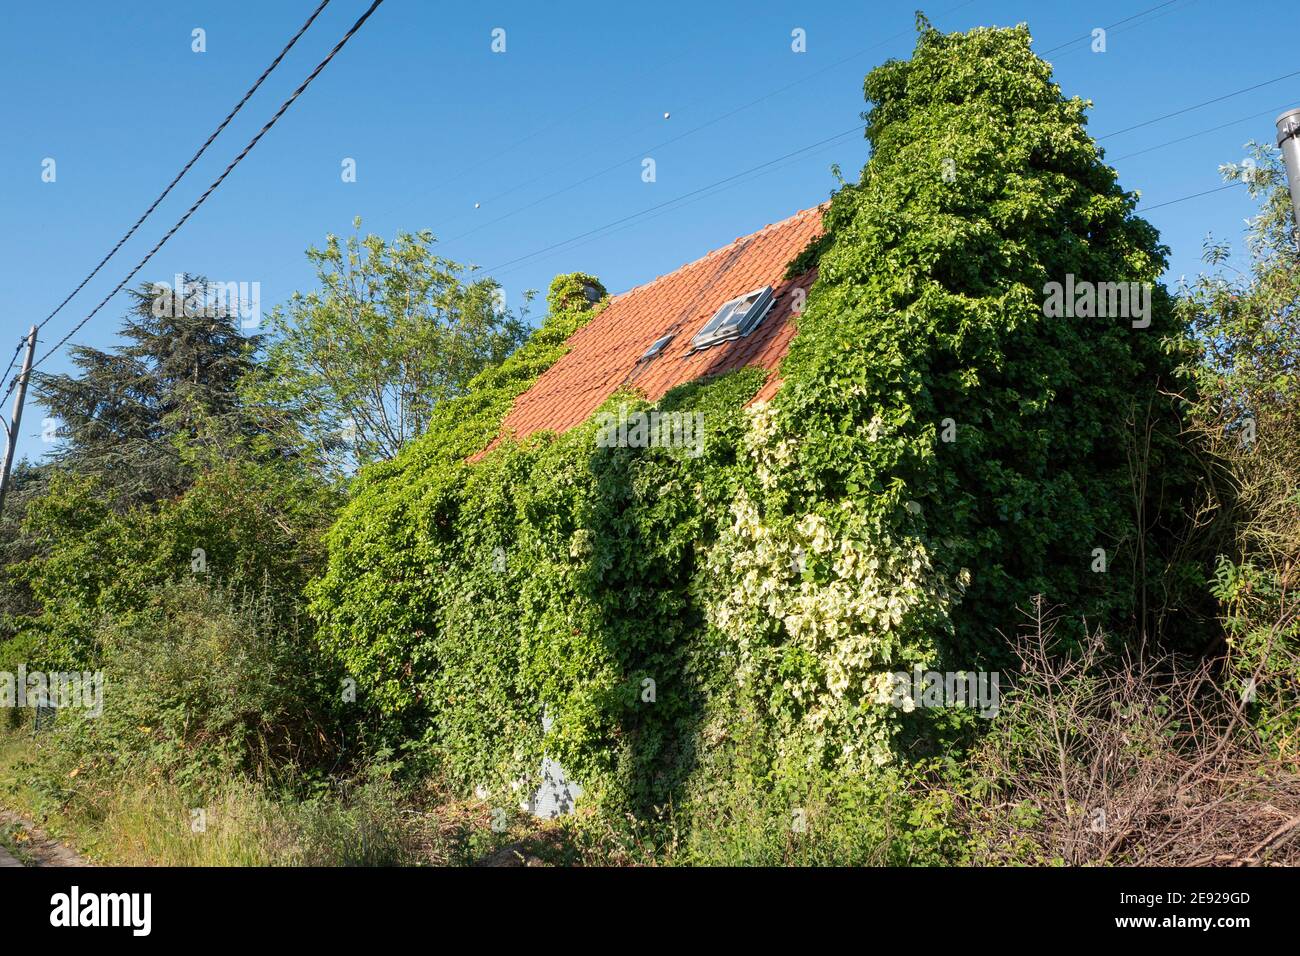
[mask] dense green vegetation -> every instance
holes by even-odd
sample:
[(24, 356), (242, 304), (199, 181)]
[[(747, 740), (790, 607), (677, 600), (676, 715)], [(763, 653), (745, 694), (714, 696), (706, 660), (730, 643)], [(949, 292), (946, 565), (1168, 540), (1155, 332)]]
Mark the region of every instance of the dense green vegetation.
[[(17, 798), (100, 828), (140, 826), (162, 856), (190, 862), (466, 862), (513, 838), (462, 815), (518, 806), (549, 756), (586, 788), (579, 815), (562, 824), (560, 862), (772, 863), (1159, 862), (1187, 827), (1185, 793), (1160, 781), (1211, 766), (1216, 806), (1240, 811), (1219, 829), (1252, 843), (1261, 783), (1293, 770), (1297, 630), (1286, 599), (1297, 561), (1294, 322), (1299, 267), (1276, 162), (1263, 155), (1251, 277), (1207, 277), (1173, 297), (1158, 284), (1166, 252), (1085, 131), (1087, 103), (1063, 97), (1023, 28), (943, 35), (922, 22), (916, 52), (867, 76), (869, 163), (828, 209), (827, 234), (790, 268), (819, 267), (774, 399), (751, 405), (764, 375), (753, 368), (676, 388), (653, 406), (703, 421), (703, 448), (601, 447), (597, 421), (519, 442), (498, 432), (513, 400), (566, 352), (568, 338), (603, 308), (605, 289), (585, 273), (556, 277), (543, 322), (521, 346), (519, 320), (501, 309), (493, 285), (432, 254), (428, 235), (354, 239), (311, 251), (322, 285), (276, 313), (272, 341), (238, 335), (237, 316), (180, 310), (161, 321), (143, 288), (120, 350), (77, 354), (81, 373), (40, 383), (66, 425), (58, 456), (21, 472), (0, 558), (0, 668), (100, 669), (108, 684), (102, 716), (68, 711), (39, 741)], [(892, 673), (1003, 671), (1005, 715), (897, 698)], [(1050, 288), (1079, 281), (1149, 289), (1127, 312), (1053, 310)], [(1089, 839), (1076, 782), (1103, 780), (1106, 811), (1166, 840)], [(189, 824), (181, 809), (223, 806), (225, 851), (202, 854), (158, 835)], [(392, 804), (429, 814), (461, 813), (452, 836), (404, 832)], [(1166, 719), (1173, 687), (1218, 736)], [(651, 407), (630, 390), (612, 396), (601, 411)], [(1182, 679), (1205, 659), (1222, 666), (1204, 681)], [(1052, 750), (1056, 721), (1069, 728), (1067, 753)], [(328, 843), (359, 840), (366, 852), (330, 852)], [(1211, 741), (1217, 763), (1194, 759)]]
[(1300, 293), (1300, 245), (1286, 187), (1286, 175), (1274, 147), (1254, 145), (1255, 166), (1230, 165), (1223, 168), (1227, 179), (1244, 182), (1261, 203), (1259, 215), (1248, 223), (1249, 274), (1226, 268), (1227, 243), (1207, 240), (1205, 259), (1215, 270), (1183, 288), (1179, 306), (1192, 359), (1189, 364), (1204, 398), (1195, 408), (1194, 426), (1215, 460), (1213, 504), (1221, 506), (1201, 521), (1218, 532), (1219, 547), (1211, 588), (1222, 610), (1222, 630), (1208, 650), (1227, 654), (1234, 686), (1250, 698), (1260, 729), (1284, 754), (1297, 755), (1300, 714), (1294, 703), (1300, 687), (1300, 625), (1290, 608), (1289, 593), (1295, 585), (1300, 549), (1300, 385), (1300, 323), (1296, 322)]
[[(952, 610), (953, 640), (941, 642), (955, 668), (1000, 660), (998, 634), (1015, 630), (1020, 607), (1036, 592), (1123, 633), (1146, 633), (1156, 612), (1148, 593), (1169, 594), (1168, 537), (1187, 493), (1187, 456), (1177, 443), (1181, 415), (1164, 393), (1182, 388), (1168, 341), (1177, 328), (1170, 298), (1157, 282), (1166, 262), (1153, 227), (1133, 214), (1136, 196), (1123, 190), (1084, 129), (1086, 102), (1063, 98), (1023, 29), (948, 36), (926, 29), (911, 60), (885, 64), (866, 78), (871, 159), (858, 182), (840, 192), (831, 207), (818, 280), (786, 364), (770, 444), (792, 446), (769, 506), (785, 514), (823, 501), (828, 508), (849, 501), (865, 525), (921, 545), (942, 581), (970, 569), (965, 598)], [(1151, 283), (1150, 314), (1052, 316), (1044, 303), (1047, 285), (1078, 282)], [(1105, 550), (1105, 573), (1094, 568), (1097, 548)], [(1134, 471), (1148, 477), (1147, 487), (1135, 492)]]

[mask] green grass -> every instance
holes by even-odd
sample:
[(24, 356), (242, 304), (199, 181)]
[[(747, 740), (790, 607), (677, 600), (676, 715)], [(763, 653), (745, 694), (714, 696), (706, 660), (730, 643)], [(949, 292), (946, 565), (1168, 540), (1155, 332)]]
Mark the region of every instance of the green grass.
[[(612, 818), (591, 808), (546, 824), (514, 812), (503, 832), (493, 828), (492, 805), (478, 800), (457, 800), (432, 788), (403, 789), (378, 774), (356, 782), (338, 782), (309, 798), (284, 796), (247, 780), (232, 780), (197, 806), (158, 774), (117, 775), (58, 760), (46, 735), (34, 739), (29, 730), (0, 731), (0, 805), (18, 812), (95, 863), (118, 865), (222, 866), (467, 866), (480, 865), (727, 866), (934, 865), (959, 855), (960, 836), (948, 826), (942, 806), (909, 798), (902, 790), (854, 781), (833, 786), (809, 786), (797, 801), (779, 800), (743, 788), (733, 789), (679, 821), (670, 812), (656, 822)], [(58, 787), (34, 782), (58, 766)], [(202, 827), (195, 828), (195, 810), (203, 810)]]
[(543, 825), (517, 813), (503, 832), (493, 830), (491, 808), (480, 801), (449, 801), (432, 792), (406, 791), (383, 779), (339, 783), (311, 798), (284, 797), (248, 781), (233, 781), (195, 807), (177, 787), (157, 778), (95, 777), (72, 770), (63, 786), (69, 796), (58, 803), (35, 785), (33, 771), (42, 760), (43, 741), (26, 730), (0, 730), (0, 805), (28, 818), (97, 864), (138, 866), (462, 866), (524, 859), (553, 864), (577, 862), (558, 825)]

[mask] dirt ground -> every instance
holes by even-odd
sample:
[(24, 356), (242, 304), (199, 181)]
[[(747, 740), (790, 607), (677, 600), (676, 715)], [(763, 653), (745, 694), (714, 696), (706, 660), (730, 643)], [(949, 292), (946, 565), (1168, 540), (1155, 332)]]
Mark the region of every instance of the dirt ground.
[(15, 864), (4, 862), (6, 856), (16, 859), (16, 864), (22, 866), (88, 866), (92, 865), (73, 850), (11, 811), (0, 809), (0, 866)]

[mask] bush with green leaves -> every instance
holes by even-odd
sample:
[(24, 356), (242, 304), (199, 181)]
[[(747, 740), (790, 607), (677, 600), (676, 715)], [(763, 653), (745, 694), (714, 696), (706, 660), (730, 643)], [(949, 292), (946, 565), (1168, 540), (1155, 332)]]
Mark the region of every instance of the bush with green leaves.
[[(752, 370), (676, 390), (659, 403), (660, 410), (703, 414), (707, 440), (699, 458), (679, 449), (597, 448), (595, 423), (520, 445), (509, 442), (473, 464), (457, 459), (430, 468), (420, 441), (393, 466), (399, 480), (380, 488), (364, 484), (331, 534), (330, 571), (312, 589), (323, 636), (376, 706), (410, 732), (424, 733), (441, 771), (464, 790), (484, 786), (500, 790), (534, 775), (543, 752), (543, 718), (548, 711), (558, 718), (544, 748), (587, 784), (643, 805), (672, 796), (693, 767), (702, 702), (724, 691), (709, 687), (725, 670), (725, 649), (710, 640), (700, 593), (703, 550), (736, 487), (737, 445), (745, 426), (738, 409), (757, 391), (764, 375)], [(367, 554), (382, 558), (362, 581), (351, 572)], [(647, 408), (633, 396), (620, 393), (608, 405)], [(394, 513), (409, 531), (394, 540)], [(374, 629), (384, 637), (381, 645), (367, 637)]]
[(158, 780), (198, 800), (239, 778), (271, 786), (300, 783), (300, 776), (334, 760), (341, 748), (336, 729), (338, 713), (343, 705), (343, 683), (336, 670), (323, 661), (308, 629), (287, 624), (269, 592), (238, 594), (195, 579), (153, 588), (135, 614), (102, 618), (92, 632), (100, 653), (103, 688), (102, 707), (62, 708), (37, 773), (43, 788), (62, 801), (92, 800), (96, 789)]
[(266, 590), (276, 598), (276, 606), (289, 615), (322, 557), (321, 532), (333, 515), (336, 496), (327, 485), (293, 467), (234, 459), (208, 462), (189, 489), (175, 498), (155, 503), (123, 504), (102, 480), (57, 470), (49, 477), (47, 490), (28, 502), (24, 528), (33, 556), (5, 570), (25, 586), (39, 612), (14, 621), (18, 634), (34, 654), (28, 665), (49, 668), (95, 666), (102, 658), (94, 631), (104, 617), (127, 621), (146, 606), (155, 587), (196, 578), (243, 594)]
[(526, 339), (528, 329), (522, 318), (533, 293), (524, 295), (524, 309), (514, 314), (505, 307), (504, 291), (495, 281), (434, 253), (435, 237), (428, 231), (400, 234), (390, 243), (375, 235), (328, 236), (324, 248), (309, 248), (306, 256), (316, 269), (320, 289), (295, 295), (268, 317), (271, 339), (263, 366), (244, 380), (244, 393), (251, 404), (272, 408), (296, 425), (322, 461), (344, 466), (389, 458), (427, 428), (433, 410), (441, 403), (461, 395), (477, 373), (498, 365)]
[(329, 561), (326, 573), (310, 585), (311, 606), (321, 625), (321, 642), (349, 669), (377, 711), (401, 722), (423, 702), (415, 686), (427, 667), (427, 648), (433, 624), (429, 617), (438, 583), (436, 542), (450, 538), (452, 527), (443, 510), (453, 507), (474, 469), (466, 459), (487, 446), (516, 396), (565, 353), (567, 338), (594, 315), (590, 302), (571, 293), (588, 283), (600, 286), (591, 276), (558, 277), (550, 291), (551, 314), (529, 341), (501, 365), (484, 371), (471, 382), (467, 394), (440, 404), (432, 413), (433, 423), (424, 436), (407, 446), (396, 458), (364, 468), (351, 490), (350, 503), (328, 535)]
[[(859, 182), (842, 190), (831, 204), (817, 282), (782, 371), (787, 383), (775, 400), (774, 442), (792, 446), (766, 507), (782, 515), (818, 502), (831, 527), (844, 526), (840, 505), (863, 509), (868, 524), (923, 547), (943, 581), (971, 573), (945, 656), (958, 667), (998, 658), (999, 634), (1015, 630), (1017, 608), (1038, 592), (1125, 633), (1149, 629), (1190, 472), (1178, 435), (1180, 412), (1161, 392), (1179, 385), (1168, 339), (1178, 329), (1170, 298), (1157, 282), (1166, 262), (1154, 228), (1133, 214), (1137, 196), (1122, 189), (1085, 130), (1087, 102), (1063, 97), (1046, 62), (1033, 55), (1026, 27), (946, 35), (925, 27), (912, 60), (889, 62), (867, 76), (869, 161)], [(1066, 284), (1072, 275), (1076, 283), (1150, 283), (1149, 325), (1124, 315), (1048, 316), (1048, 283)]]

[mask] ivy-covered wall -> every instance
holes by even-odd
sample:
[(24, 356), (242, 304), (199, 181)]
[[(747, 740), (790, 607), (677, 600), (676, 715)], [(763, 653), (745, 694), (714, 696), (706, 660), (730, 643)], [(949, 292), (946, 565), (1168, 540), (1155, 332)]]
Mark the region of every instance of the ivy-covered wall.
[[(439, 411), (431, 431), (389, 463), (367, 470), (330, 538), (329, 570), (311, 589), (324, 640), (350, 670), (368, 701), (426, 749), (456, 786), (499, 789), (534, 775), (544, 750), (603, 803), (637, 810), (715, 797), (740, 778), (769, 788), (813, 770), (868, 775), (894, 761), (905, 712), (891, 701), (889, 673), (923, 664), (961, 671), (997, 662), (1019, 605), (1036, 593), (1127, 634), (1141, 627), (1142, 585), (1165, 575), (1161, 546), (1182, 489), (1176, 413), (1160, 396), (1175, 364), (1162, 342), (1173, 326), (1167, 295), (1156, 285), (1147, 327), (1119, 318), (1046, 316), (1043, 286), (1067, 278), (1155, 283), (1164, 252), (1084, 130), (1085, 102), (1063, 98), (1023, 28), (944, 35), (924, 27), (912, 60), (888, 63), (868, 75), (870, 163), (831, 203), (827, 239), (808, 255), (820, 268), (774, 400), (747, 407), (763, 379), (754, 369), (673, 390), (656, 408), (703, 414), (705, 450), (600, 447), (595, 419), (562, 435), (502, 444), (474, 464), (516, 395), (563, 353), (563, 340), (591, 316), (577, 290), (589, 277), (561, 277), (552, 289), (550, 318), (524, 350)], [(605, 409), (646, 407), (635, 395), (620, 394)], [(1096, 548), (1107, 552), (1106, 572), (1094, 571)], [(556, 719), (543, 738), (543, 710)]]

